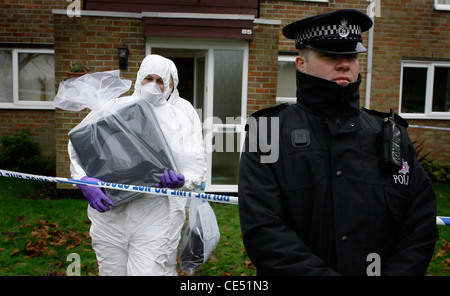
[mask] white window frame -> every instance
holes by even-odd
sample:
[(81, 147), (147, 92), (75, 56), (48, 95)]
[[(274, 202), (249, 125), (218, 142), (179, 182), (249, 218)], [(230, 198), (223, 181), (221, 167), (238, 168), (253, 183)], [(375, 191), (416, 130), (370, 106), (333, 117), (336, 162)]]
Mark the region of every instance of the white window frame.
[[(297, 99), (296, 96), (292, 97), (278, 97), (277, 95), (276, 100), (276, 102), (283, 103), (287, 103), (291, 104), (296, 103)], [(295, 62), (297, 55), (281, 55), (279, 56), (278, 57), (278, 62), (293, 62), (295, 65)], [(295, 86), (294, 86), (295, 88), (297, 87)]]
[[(450, 112), (432, 112), (433, 94), (433, 90), (435, 67), (450, 67), (450, 62), (424, 61), (402, 61), (401, 66), (400, 88), (399, 99), (399, 113), (403, 118), (410, 119), (450, 119)], [(401, 112), (402, 102), (403, 73), (404, 67), (423, 68), (427, 68), (427, 76), (425, 98), (425, 106), (424, 113), (405, 113)]]
[(442, 4), (438, 3), (439, 1), (440, 0), (435, 0), (434, 6), (435, 8), (435, 10), (439, 10), (450, 11), (450, 3), (448, 4)]
[[(20, 53), (37, 53), (54, 54), (54, 49), (29, 49), (15, 48), (11, 49), (12, 55), (12, 66), (13, 88), (13, 102), (0, 102), (0, 109), (29, 109), (50, 110), (54, 110), (55, 108), (52, 101), (19, 101), (19, 70), (18, 57)], [(9, 50), (8, 48), (2, 48), (2, 50)]]

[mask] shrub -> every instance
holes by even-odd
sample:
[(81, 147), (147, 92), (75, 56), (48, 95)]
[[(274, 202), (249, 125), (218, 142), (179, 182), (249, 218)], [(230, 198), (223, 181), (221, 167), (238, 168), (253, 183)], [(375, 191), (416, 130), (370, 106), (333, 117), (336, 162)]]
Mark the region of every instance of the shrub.
[(12, 137), (5, 136), (0, 139), (3, 147), (0, 151), (0, 168), (20, 172), (37, 174), (48, 175), (53, 175), (55, 170), (54, 165), (49, 161), (45, 159), (41, 159), (39, 156), (39, 145), (30, 138), (26, 129), (21, 131)]
[(446, 183), (450, 182), (450, 164), (448, 163), (443, 163), (437, 160), (431, 160), (427, 159), (421, 162), (423, 167), (433, 181)]
[[(436, 160), (432, 160), (428, 158), (429, 153), (422, 155), (421, 154), (424, 142), (423, 142), (415, 146), (416, 154), (419, 161), (426, 172), (434, 182), (438, 182), (449, 183), (450, 181), (450, 163), (444, 163), (440, 161)], [(413, 141), (413, 145), (417, 144), (417, 141)]]

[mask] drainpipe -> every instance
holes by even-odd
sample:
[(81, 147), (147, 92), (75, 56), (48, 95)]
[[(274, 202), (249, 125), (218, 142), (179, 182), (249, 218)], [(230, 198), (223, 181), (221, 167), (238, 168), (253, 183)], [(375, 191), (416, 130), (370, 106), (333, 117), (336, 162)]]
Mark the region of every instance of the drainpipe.
[(371, 89), (372, 71), (373, 49), (374, 30), (375, 22), (375, 16), (374, 14), (371, 18), (373, 22), (373, 25), (369, 31), (368, 42), (368, 47), (367, 68), (366, 83), (365, 98), (365, 108), (369, 109), (370, 107)]

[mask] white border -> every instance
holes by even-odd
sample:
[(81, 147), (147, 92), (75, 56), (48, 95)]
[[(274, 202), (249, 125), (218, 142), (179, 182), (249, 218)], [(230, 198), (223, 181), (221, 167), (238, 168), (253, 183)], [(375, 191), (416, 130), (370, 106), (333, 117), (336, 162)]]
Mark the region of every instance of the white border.
[(181, 19), (179, 18), (194, 19), (213, 19), (234, 20), (253, 20), (256, 18), (252, 15), (230, 14), (226, 14), (204, 13), (183, 13), (161, 12), (142, 12), (142, 17), (159, 18), (174, 18)]
[[(279, 55), (278, 58), (278, 62), (291, 62), (295, 63), (295, 62), (297, 55)], [(276, 100), (276, 102), (293, 104), (297, 102), (297, 98), (295, 97), (278, 97), (277, 95)], [(278, 85), (277, 86), (278, 88)]]
[[(432, 109), (433, 85), (434, 81), (434, 69), (439, 66), (446, 67), (450, 67), (450, 62), (426, 61), (421, 61), (405, 60), (401, 62), (401, 74), (400, 78), (399, 101), (399, 115), (406, 119), (427, 119), (446, 120), (450, 120), (450, 112), (433, 112)], [(425, 68), (427, 69), (427, 76), (425, 98), (425, 108), (424, 113), (401, 113), (403, 78), (403, 71), (404, 67)]]
[(435, 0), (434, 6), (435, 10), (450, 11), (450, 4), (440, 4), (439, 5), (438, 0)]
[[(80, 16), (118, 17), (133, 18), (142, 18), (146, 17), (151, 18), (166, 18), (189, 19), (212, 19), (235, 20), (248, 20), (252, 21), (256, 24), (281, 25), (281, 20), (271, 19), (255, 18), (253, 15), (237, 14), (195, 13), (186, 13), (164, 12), (144, 12), (138, 13), (120, 12), (104, 11), (84, 10), (80, 10)], [(52, 9), (52, 14), (61, 15), (67, 15), (67, 11), (62, 9)]]
[[(12, 55), (12, 63), (13, 97), (13, 102), (0, 102), (0, 109), (11, 109), (50, 110), (54, 110), (53, 100), (51, 101), (23, 101), (19, 100), (19, 80), (18, 57), (18, 53), (39, 53), (54, 54), (54, 49), (31, 49), (15, 48), (11, 49)], [(6, 48), (1, 49), (6, 51)]]
[[(142, 18), (142, 14), (140, 13), (120, 12), (104, 11), (84, 10), (80, 10), (80, 17), (83, 16), (90, 16), (111, 17), (117, 17), (136, 18)], [(52, 9), (52, 14), (61, 15), (66, 15), (69, 17), (67, 13), (67, 10), (61, 9)]]

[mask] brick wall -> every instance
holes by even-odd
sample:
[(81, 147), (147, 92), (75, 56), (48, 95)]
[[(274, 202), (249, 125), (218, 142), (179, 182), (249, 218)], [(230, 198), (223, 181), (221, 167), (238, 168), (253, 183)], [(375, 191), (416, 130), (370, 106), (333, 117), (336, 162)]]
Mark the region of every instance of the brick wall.
[(278, 32), (280, 31), (280, 27), (275, 25), (268, 25), (258, 24), (253, 26), (253, 39), (250, 43), (249, 50), (249, 62), (248, 85), (248, 93), (247, 112), (250, 114), (260, 109), (276, 105), (277, 76), (278, 60)]
[(47, 159), (53, 160), (55, 156), (55, 134), (54, 129), (55, 125), (54, 118), (54, 111), (34, 110), (8, 110), (0, 109), (0, 137), (7, 136), (12, 136), (24, 129), (28, 129), (28, 135), (39, 144), (40, 150), (40, 156)]
[[(119, 65), (118, 48), (125, 44), (129, 49), (128, 69), (121, 71), (121, 77), (134, 81), (141, 62), (145, 54), (145, 40), (143, 32), (142, 19), (107, 17), (92, 17), (86, 16), (70, 18), (64, 14), (60, 15), (54, 14), (55, 74), (57, 82), (67, 79), (71, 64), (80, 62), (87, 66), (91, 72), (117, 70)], [(86, 116), (89, 110), (78, 112), (67, 111), (56, 109), (55, 113), (56, 151), (56, 160), (57, 176), (64, 177), (70, 177), (69, 160), (67, 150), (68, 132)], [(71, 188), (59, 183), (57, 188)]]
[(69, 3), (64, 0), (47, 0), (43, 1), (29, 0), (3, 0), (1, 4), (0, 15), (0, 42), (25, 43), (40, 43), (53, 44), (53, 20), (52, 9), (65, 9)]
[[(417, 144), (423, 143), (423, 149), (420, 155), (424, 155), (429, 152), (429, 159), (437, 159), (446, 162), (450, 162), (450, 132), (447, 130), (430, 129), (426, 128), (409, 127), (408, 132), (413, 143), (417, 142), (413, 145), (417, 146)], [(414, 120), (410, 119), (408, 121), (410, 125), (426, 126), (430, 127), (445, 128), (450, 128), (449, 120)]]

